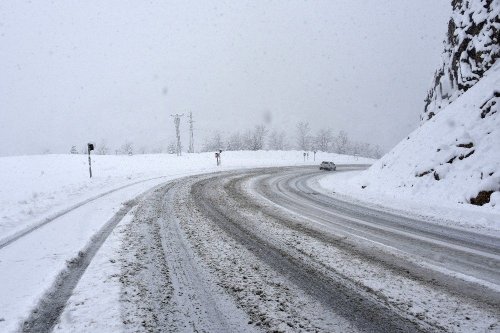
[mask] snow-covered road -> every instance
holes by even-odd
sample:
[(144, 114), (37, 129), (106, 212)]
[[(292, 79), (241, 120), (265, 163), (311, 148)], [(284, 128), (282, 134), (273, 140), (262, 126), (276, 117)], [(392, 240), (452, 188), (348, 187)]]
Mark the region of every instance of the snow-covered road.
[[(471, 332), (498, 331), (500, 315), (495, 305), (499, 302), (498, 239), (494, 236), (477, 234), (390, 213), (362, 208), (323, 194), (315, 184), (320, 173), (314, 168), (269, 168), (190, 177), (174, 181), (158, 189), (141, 202), (133, 219), (124, 228), (118, 262), (120, 268), (116, 282), (121, 314), (114, 318), (120, 331), (215, 332), (255, 331), (386, 332)], [(81, 306), (81, 297), (68, 302), (57, 328), (59, 332), (76, 331), (86, 326), (84, 309), (103, 300), (87, 297), (85, 307)], [(98, 331), (99, 323), (89, 326)]]
[[(299, 171), (286, 173), (278, 177), (272, 176), (264, 176), (257, 179), (253, 187), (264, 198), (269, 198), (277, 206), (286, 208), (305, 217), (329, 233), (345, 237), (359, 246), (371, 247), (376, 246), (406, 258), (410, 257), (420, 265), (433, 270), (434, 279), (438, 278), (438, 272), (454, 275), (475, 283), (467, 288), (467, 292), (477, 291), (483, 297), (489, 295), (490, 291), (476, 290), (476, 284), (489, 287), (496, 292), (497, 300), (500, 295), (500, 240), (498, 235), (483, 234), (446, 225), (430, 220), (425, 221), (421, 218), (408, 216), (407, 212), (389, 212), (383, 209), (363, 206), (334, 196), (317, 186), (317, 181), (325, 174), (321, 172), (312, 173)], [(344, 165), (339, 171), (352, 169)], [(386, 260), (384, 255), (379, 260)], [(408, 269), (413, 269), (408, 264)]]
[[(361, 331), (469, 331), (498, 330), (500, 290), (500, 242), (498, 236), (480, 234), (406, 216), (359, 206), (321, 193), (315, 182), (323, 173), (311, 168), (295, 168), (287, 170), (274, 170), (230, 177), (222, 177), (194, 184), (192, 191), (199, 208), (236, 241), (313, 299), (313, 303), (324, 305), (323, 317), (340, 316)], [(345, 166), (338, 171), (353, 169)], [(331, 332), (331, 327), (322, 327)]]
[[(22, 271), (22, 260), (35, 260), (40, 270), (69, 267), (24, 324), (25, 331), (47, 331), (55, 325), (55, 332), (126, 332), (147, 331), (182, 332), (293, 332), (297, 331), (340, 332), (495, 332), (500, 330), (500, 238), (496, 235), (476, 233), (397, 212), (365, 207), (328, 193), (316, 181), (326, 173), (310, 167), (280, 167), (243, 170), (193, 176), (174, 180), (156, 187), (119, 210), (107, 211), (97, 218), (80, 212), (53, 221), (70, 225), (75, 218), (108, 222), (88, 231), (78, 229), (71, 232), (81, 233), (81, 244), (73, 248), (85, 248), (80, 256), (86, 259), (68, 266), (64, 260), (68, 255), (43, 255), (62, 251), (68, 247), (61, 243), (59, 250), (28, 240), (35, 235), (28, 234), (0, 250), (0, 265), (10, 271)], [(19, 278), (12, 276), (12, 283), (22, 283), (25, 290), (20, 296), (18, 286), (12, 286), (13, 293), (0, 300), (8, 324), (32, 306), (29, 302), (54, 276), (41, 281), (37, 276)], [(165, 180), (157, 180), (153, 183), (125, 189), (128, 197), (135, 196)], [(41, 249), (38, 258), (20, 258), (28, 243)], [(48, 232), (46, 240), (50, 240), (50, 230), (64, 230), (51, 223), (35, 233)], [(88, 203), (76, 209), (99, 215)], [(343, 165), (338, 167), (339, 173), (364, 166)], [(119, 201), (125, 196), (118, 191), (107, 199)], [(23, 307), (9, 309), (9, 300)], [(98, 235), (87, 245), (89, 234)], [(108, 207), (120, 207), (110, 201)]]

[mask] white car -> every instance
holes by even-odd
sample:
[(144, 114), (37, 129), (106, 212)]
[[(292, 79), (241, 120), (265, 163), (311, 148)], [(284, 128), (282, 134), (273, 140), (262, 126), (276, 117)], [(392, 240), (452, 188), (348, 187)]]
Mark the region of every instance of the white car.
[(336, 166), (335, 163), (326, 161), (323, 161), (322, 163), (321, 161), (320, 168), (318, 169), (323, 170), (334, 171), (336, 170)]

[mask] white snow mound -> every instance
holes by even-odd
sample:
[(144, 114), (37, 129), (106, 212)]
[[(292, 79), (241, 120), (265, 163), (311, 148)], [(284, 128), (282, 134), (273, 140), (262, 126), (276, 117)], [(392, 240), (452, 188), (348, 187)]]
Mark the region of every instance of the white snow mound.
[(490, 201), (481, 206), (500, 212), (500, 62), (498, 60), (485, 74), (479, 82), (427, 122), (417, 129), (368, 170), (349, 180), (349, 185), (371, 196), (377, 193), (386, 194), (392, 192), (393, 197), (412, 199), (433, 204), (478, 204), (475, 200), (479, 193), (484, 191), (483, 196), (489, 197)]

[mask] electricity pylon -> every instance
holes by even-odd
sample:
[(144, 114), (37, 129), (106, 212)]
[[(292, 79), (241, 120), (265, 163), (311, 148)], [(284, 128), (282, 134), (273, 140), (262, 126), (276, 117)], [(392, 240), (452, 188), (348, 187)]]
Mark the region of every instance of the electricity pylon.
[(188, 153), (194, 153), (194, 130), (193, 126), (194, 120), (193, 122), (192, 112), (190, 112), (189, 115), (189, 121), (188, 121), (190, 125), (190, 137)]
[(180, 117), (181, 117), (185, 114), (176, 114), (170, 116), (174, 118), (174, 122), (176, 130), (176, 136), (177, 140), (176, 151), (177, 156), (181, 156), (181, 150), (180, 131)]

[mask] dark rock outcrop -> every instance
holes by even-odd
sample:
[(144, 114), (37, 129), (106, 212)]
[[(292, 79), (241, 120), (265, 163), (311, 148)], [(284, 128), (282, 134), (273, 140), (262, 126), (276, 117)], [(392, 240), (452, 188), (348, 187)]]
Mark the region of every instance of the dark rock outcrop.
[(448, 25), (447, 37), (444, 42), (445, 48), (442, 57), (442, 63), (440, 67), (435, 73), (433, 83), (426, 97), (424, 111), (421, 117), (422, 122), (430, 119), (446, 106), (474, 85), (495, 62), (500, 56), (500, 0), (452, 0), (452, 6), (453, 12)]

